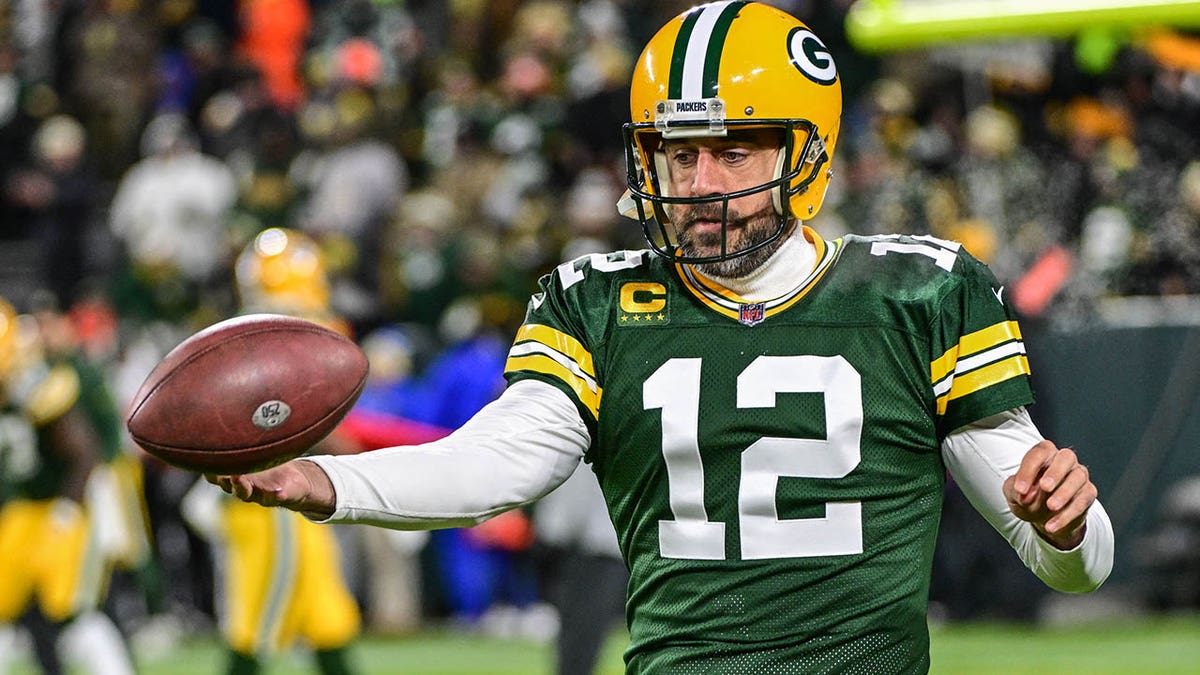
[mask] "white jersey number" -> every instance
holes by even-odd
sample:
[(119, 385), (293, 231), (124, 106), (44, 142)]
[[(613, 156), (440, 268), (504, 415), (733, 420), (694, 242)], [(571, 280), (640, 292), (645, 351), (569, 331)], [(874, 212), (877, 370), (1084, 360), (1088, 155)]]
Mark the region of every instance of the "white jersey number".
[[(827, 438), (821, 439), (762, 437), (742, 452), (738, 505), (741, 559), (757, 559), (858, 554), (863, 551), (861, 502), (826, 502), (824, 518), (779, 519), (775, 493), (779, 477), (840, 478), (850, 473), (861, 461), (860, 441), (863, 422), (860, 375), (841, 356), (759, 356), (737, 377), (737, 408), (772, 408), (779, 393), (822, 393), (825, 398)], [(725, 560), (725, 523), (709, 521), (704, 503), (704, 474), (698, 436), (701, 358), (679, 358), (666, 361), (643, 385), (644, 410), (661, 409), (662, 450), (668, 474), (670, 508), (675, 519), (659, 522), (660, 555), (671, 558)]]
[(901, 235), (884, 235), (878, 237), (872, 244), (870, 252), (874, 256), (882, 256), (891, 253), (916, 254), (928, 257), (935, 261), (937, 266), (948, 271), (952, 270), (957, 258), (957, 252), (962, 247), (960, 243), (926, 235), (912, 236), (911, 238), (925, 243), (901, 243), (897, 241)]
[(14, 414), (0, 414), (0, 476), (14, 482), (28, 479), (36, 474), (42, 462), (38, 453), (36, 432), (32, 425), (22, 416)]

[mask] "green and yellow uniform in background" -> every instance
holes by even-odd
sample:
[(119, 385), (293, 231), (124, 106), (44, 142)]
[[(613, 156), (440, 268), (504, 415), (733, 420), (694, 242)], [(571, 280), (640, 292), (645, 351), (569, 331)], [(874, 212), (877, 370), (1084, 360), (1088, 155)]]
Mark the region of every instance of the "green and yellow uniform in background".
[(52, 621), (63, 621), (87, 609), (95, 608), (102, 600), (108, 578), (108, 564), (96, 541), (88, 511), (80, 502), (68, 497), (68, 480), (74, 470), (66, 459), (55, 452), (54, 424), (76, 406), (81, 392), (79, 373), (67, 363), (49, 364), (39, 357), (15, 364), (4, 377), (4, 406), (0, 416), (0, 457), (2, 462), (5, 501), (0, 511), (0, 598), (0, 624), (12, 623), (35, 599), (42, 613)]

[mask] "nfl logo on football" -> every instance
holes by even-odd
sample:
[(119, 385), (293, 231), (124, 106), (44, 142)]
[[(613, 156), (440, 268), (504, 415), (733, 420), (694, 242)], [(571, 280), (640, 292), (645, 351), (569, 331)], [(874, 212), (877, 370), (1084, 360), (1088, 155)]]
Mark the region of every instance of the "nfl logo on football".
[(762, 322), (765, 317), (765, 306), (762, 302), (752, 304), (744, 304), (740, 306), (739, 322), (747, 326), (753, 326)]

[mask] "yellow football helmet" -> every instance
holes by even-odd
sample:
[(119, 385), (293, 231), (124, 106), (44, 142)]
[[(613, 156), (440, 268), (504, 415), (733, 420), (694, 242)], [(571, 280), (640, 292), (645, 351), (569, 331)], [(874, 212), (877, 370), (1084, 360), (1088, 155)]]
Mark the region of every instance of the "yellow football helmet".
[(0, 381), (3, 381), (15, 361), (18, 348), (18, 323), (16, 309), (5, 299), (0, 296)]
[[(804, 23), (773, 7), (753, 2), (727, 1), (699, 5), (670, 20), (648, 43), (637, 62), (631, 84), (631, 122), (624, 126), (628, 191), (618, 208), (623, 214), (640, 221), (651, 249), (678, 262), (701, 263), (725, 260), (765, 247), (781, 237), (792, 219), (809, 219), (819, 212), (832, 172), (829, 166), (837, 143), (842, 104), (840, 79), (834, 61), (822, 41)], [(667, 165), (661, 146), (663, 139), (703, 136), (726, 136), (731, 129), (776, 128), (783, 130), (783, 146), (773, 180), (738, 192), (696, 197), (667, 195)], [(724, 237), (720, 254), (703, 257), (684, 257), (675, 249), (664, 204), (720, 203), (727, 214), (730, 200), (771, 189), (780, 226), (771, 238), (745, 250), (727, 251)]]
[(235, 269), (236, 283), (243, 308), (248, 311), (274, 312), (301, 316), (322, 314), (329, 310), (329, 286), (322, 251), (313, 239), (301, 232), (283, 228), (270, 228), (259, 233), (238, 257)]

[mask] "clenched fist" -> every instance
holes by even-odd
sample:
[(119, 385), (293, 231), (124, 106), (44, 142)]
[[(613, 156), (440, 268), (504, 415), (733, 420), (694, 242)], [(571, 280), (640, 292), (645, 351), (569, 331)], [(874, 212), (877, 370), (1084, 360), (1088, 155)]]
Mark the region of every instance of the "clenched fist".
[(1044, 539), (1061, 550), (1068, 550), (1078, 545), (1084, 538), (1086, 513), (1097, 498), (1098, 490), (1090, 479), (1087, 467), (1080, 463), (1074, 451), (1068, 448), (1059, 448), (1049, 441), (1044, 439), (1026, 453), (1017, 472), (1004, 481), (1003, 491), (1012, 513), (1022, 520), (1030, 522)]

